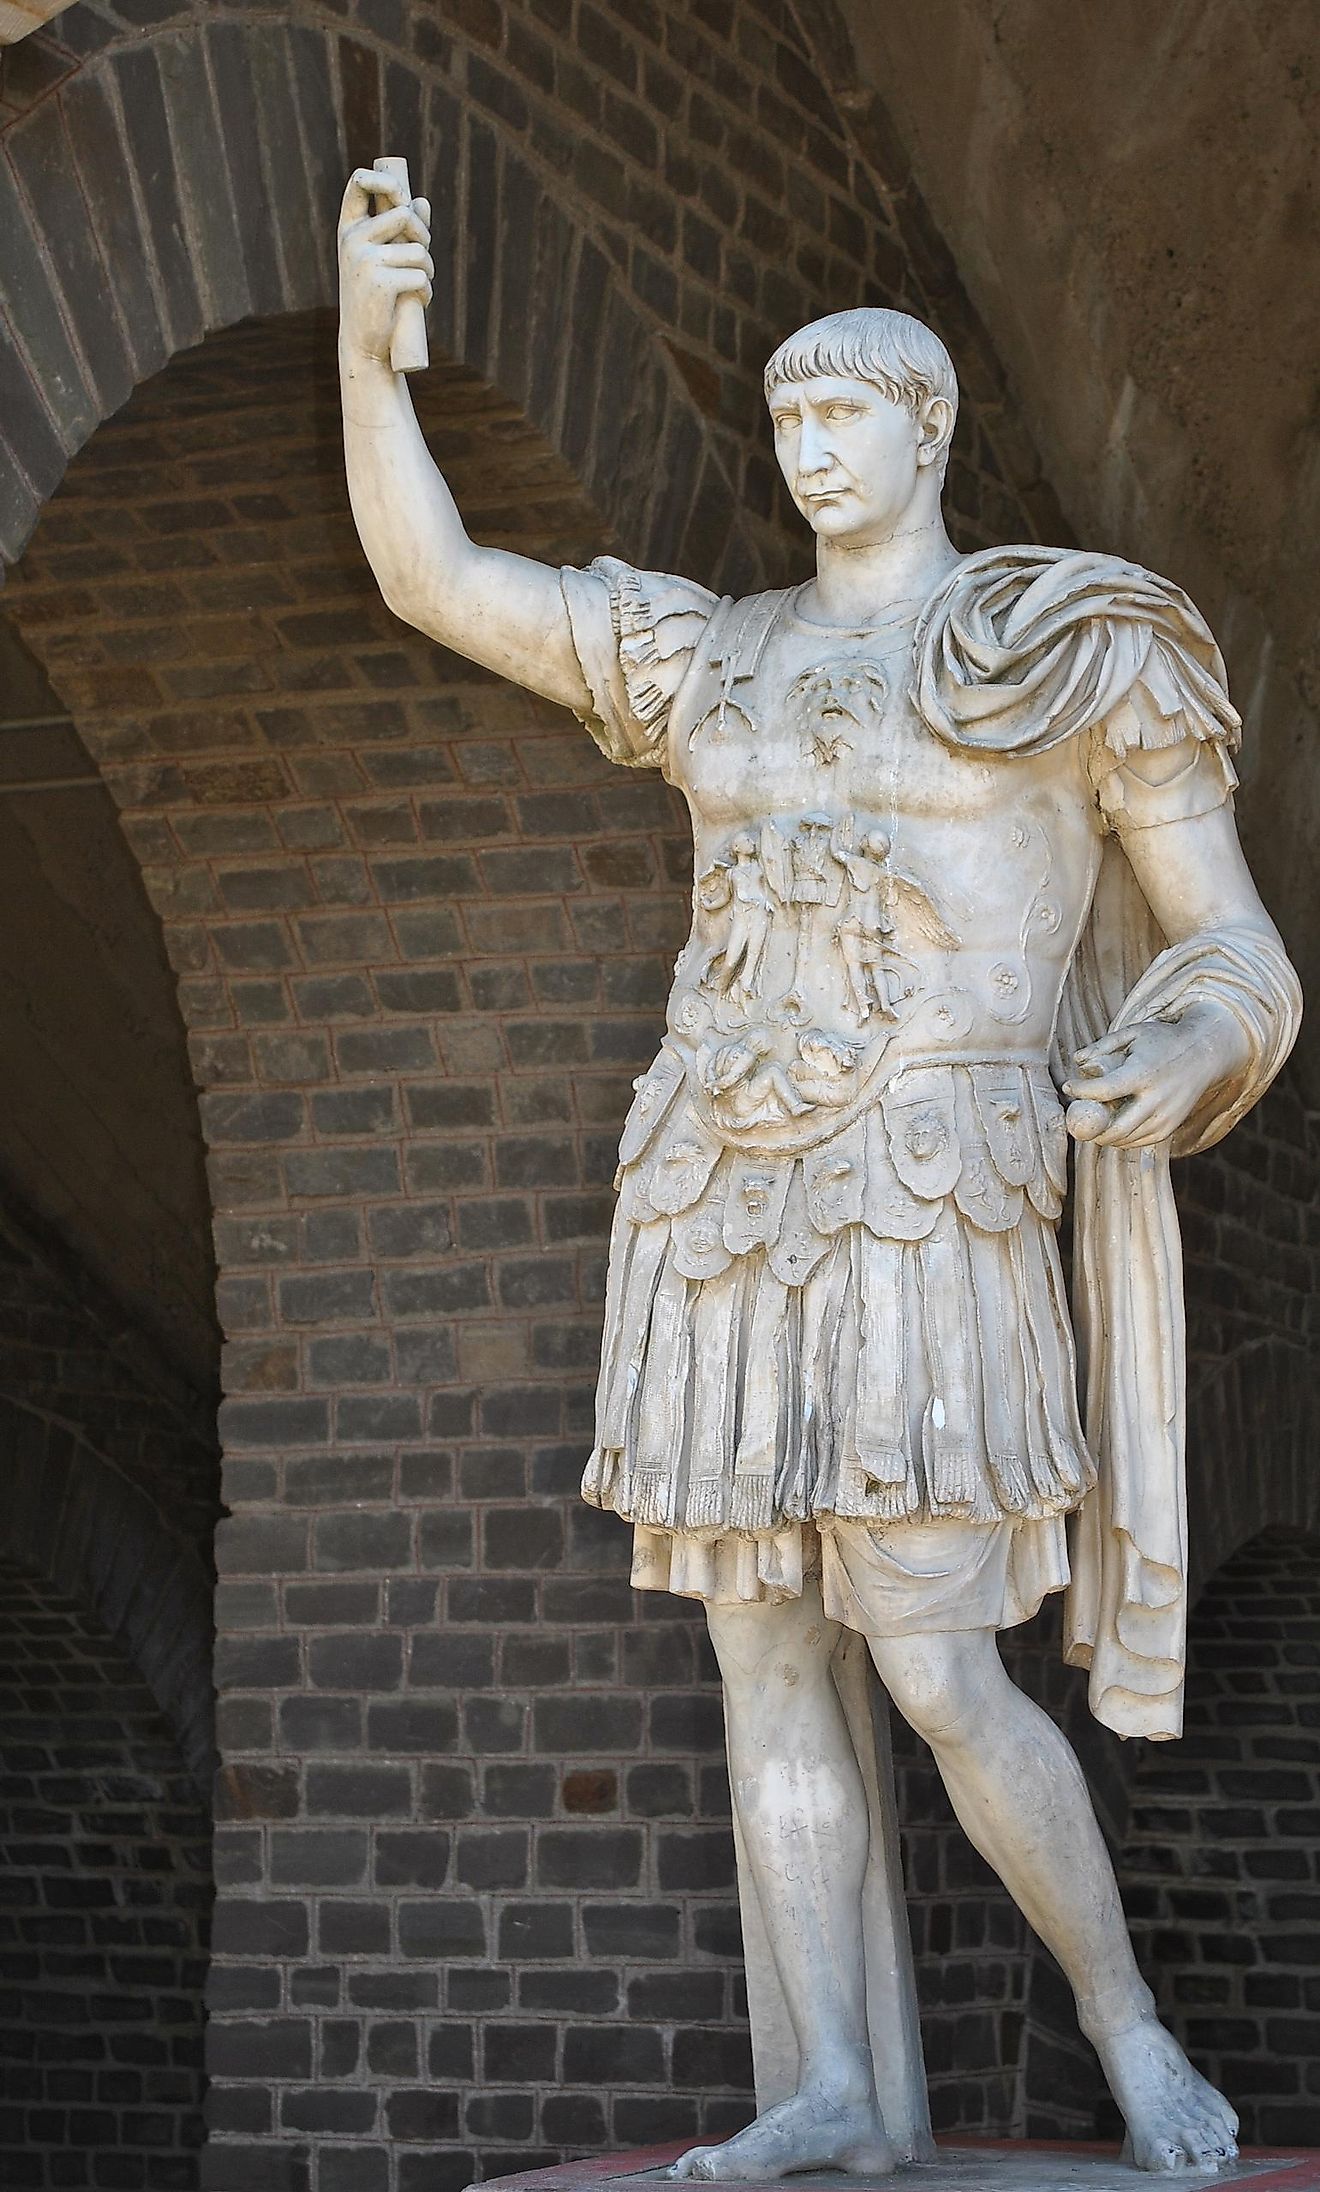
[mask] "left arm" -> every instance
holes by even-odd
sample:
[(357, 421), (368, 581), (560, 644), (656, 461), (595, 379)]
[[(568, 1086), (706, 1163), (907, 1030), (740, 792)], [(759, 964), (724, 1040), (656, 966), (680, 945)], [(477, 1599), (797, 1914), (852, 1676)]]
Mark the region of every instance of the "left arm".
[[(1192, 995), (1180, 1009), (1108, 1034), (1078, 1053), (1064, 1092), (1075, 1105), (1068, 1122), (1075, 1138), (1128, 1147), (1145, 1147), (1168, 1141), (1216, 1090), (1242, 1078), (1252, 1065), (1252, 1039), (1234, 1010), (1214, 997)], [(1186, 819), (1172, 819), (1122, 831), (1123, 851), (1170, 946), (1219, 938), (1283, 949), (1278, 933), (1259, 897), (1241, 849), (1230, 806), (1226, 802)], [(1164, 757), (1152, 754), (1138, 760), (1141, 777), (1157, 783)]]

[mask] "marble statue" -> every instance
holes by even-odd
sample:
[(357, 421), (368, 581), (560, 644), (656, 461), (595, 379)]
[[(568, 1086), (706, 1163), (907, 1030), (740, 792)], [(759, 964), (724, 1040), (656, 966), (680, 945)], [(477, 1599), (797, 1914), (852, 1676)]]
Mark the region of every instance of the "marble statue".
[[(1006, 1676), (995, 1637), (1066, 1589), (1066, 1656), (1089, 1670), (1091, 1710), (1121, 1736), (1179, 1734), (1186, 1606), (1183, 1322), (1170, 1157), (1213, 1145), (1260, 1095), (1289, 1052), (1301, 1009), (1294, 975), (1245, 865), (1232, 818), (1239, 722), (1210, 630), (1178, 587), (1116, 557), (1025, 545), (958, 555), (940, 513), (958, 392), (951, 359), (930, 329), (897, 311), (845, 310), (789, 336), (768, 361), (765, 382), (778, 465), (817, 542), (813, 579), (739, 601), (611, 558), (563, 572), (471, 543), (389, 358), (396, 306), (429, 298), (428, 207), (376, 170), (350, 182), (341, 225), (341, 357), (349, 487), (363, 545), (390, 608), (439, 642), (573, 710), (613, 762), (660, 771), (686, 798), (696, 847), (691, 937), (677, 962), (664, 1039), (623, 1126), (594, 1444), (582, 1489), (634, 1526), (634, 1585), (703, 1600), (723, 1679), (760, 2113), (745, 2131), (677, 2162), (676, 2178), (772, 2179), (809, 2167), (877, 2175), (929, 2147), (885, 1746), (872, 1677), (931, 1747), (961, 1824), (1067, 1974), (1143, 2171), (1214, 2167), (1234, 2154), (1235, 2116), (1153, 2016), (1082, 1773), (1061, 1732)], [(1055, 1243), (1072, 1144), (1076, 1279), (1071, 1313)]]

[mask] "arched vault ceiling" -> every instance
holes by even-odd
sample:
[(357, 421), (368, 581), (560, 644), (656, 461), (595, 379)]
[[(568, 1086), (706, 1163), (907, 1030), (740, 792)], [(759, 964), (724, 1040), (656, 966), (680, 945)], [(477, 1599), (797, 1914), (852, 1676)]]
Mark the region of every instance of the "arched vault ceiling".
[[(1314, 603), (1320, 548), (1320, 229), (1316, 203), (1320, 148), (1320, 44), (1311, 0), (1244, 9), (1233, 0), (1179, 0), (1159, 11), (1135, 0), (1061, 11), (1048, 0), (838, 0), (831, 73), (845, 107), (878, 94), (1021, 402), (1055, 492), (1081, 542), (1133, 556), (1175, 577), (1195, 595), (1219, 633), (1246, 726), (1244, 833), (1263, 888), (1315, 993), (1320, 968), (1311, 843), (1320, 785), (1313, 711), (1320, 705), (1320, 646)], [(1316, 1085), (1320, 1040), (1313, 1032), (1308, 1079)]]

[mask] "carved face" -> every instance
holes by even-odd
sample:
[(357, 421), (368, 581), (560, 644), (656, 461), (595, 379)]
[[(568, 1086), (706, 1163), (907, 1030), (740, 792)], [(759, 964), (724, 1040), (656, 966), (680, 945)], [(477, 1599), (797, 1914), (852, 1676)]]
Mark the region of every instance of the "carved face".
[(916, 416), (873, 385), (853, 378), (822, 376), (802, 382), (782, 382), (769, 397), (777, 459), (795, 503), (819, 536), (860, 546), (889, 537), (913, 500), (921, 470), (941, 454), (947, 432), (947, 405), (931, 398)]

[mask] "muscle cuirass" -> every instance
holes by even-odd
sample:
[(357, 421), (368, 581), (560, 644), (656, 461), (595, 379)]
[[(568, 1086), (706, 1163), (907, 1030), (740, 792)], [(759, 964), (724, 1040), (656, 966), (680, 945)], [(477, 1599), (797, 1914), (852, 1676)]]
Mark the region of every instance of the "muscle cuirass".
[[(664, 1049), (638, 1089), (620, 1149), (627, 1216), (674, 1218), (681, 1265), (695, 1279), (763, 1245), (792, 1283), (803, 1257), (781, 1229), (791, 1159), (799, 1158), (816, 1233), (859, 1221), (889, 1238), (921, 1238), (948, 1194), (988, 1231), (1015, 1224), (1027, 1194), (1043, 1216), (1057, 1216), (1066, 1164), (1062, 1117), (1047, 1069), (1059, 998), (1099, 867), (1100, 833), (1075, 743), (1006, 766), (943, 746), (918, 717), (909, 692), (913, 615), (864, 632), (818, 626), (802, 618), (790, 593), (731, 604), (715, 615), (673, 705), (668, 763), (692, 810), (695, 862), (692, 934), (676, 965)], [(707, 1184), (726, 1151), (718, 1214), (707, 1209)]]

